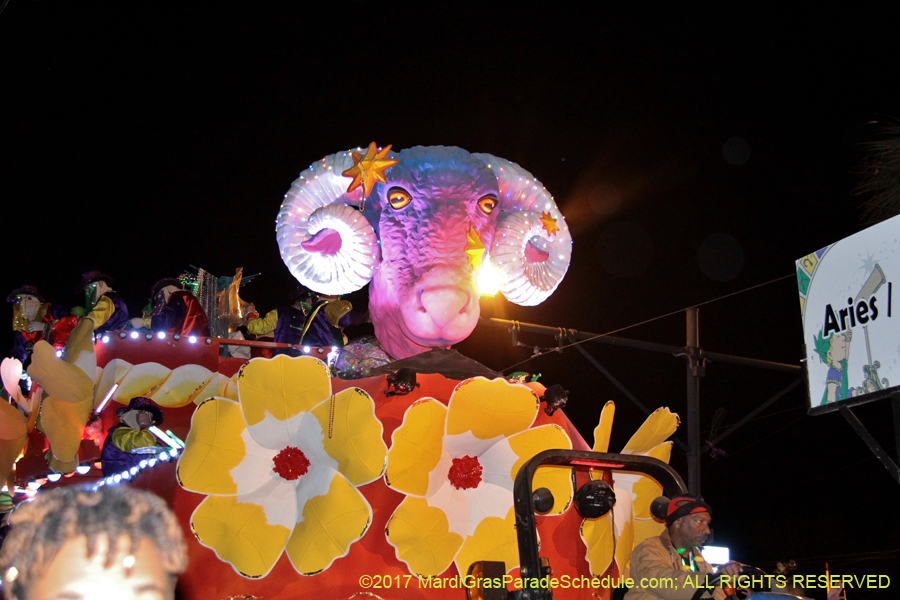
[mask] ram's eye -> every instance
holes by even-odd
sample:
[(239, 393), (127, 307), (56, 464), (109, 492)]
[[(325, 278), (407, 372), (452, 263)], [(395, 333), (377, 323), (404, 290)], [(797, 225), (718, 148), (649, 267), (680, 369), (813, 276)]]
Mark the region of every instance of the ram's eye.
[(478, 200), (478, 206), (481, 211), (486, 214), (490, 214), (494, 210), (497, 205), (497, 198), (489, 195), (490, 196), (485, 196)]
[(392, 208), (396, 210), (399, 210), (405, 207), (411, 202), (411, 198), (410, 194), (401, 188), (393, 187), (388, 192), (388, 200)]

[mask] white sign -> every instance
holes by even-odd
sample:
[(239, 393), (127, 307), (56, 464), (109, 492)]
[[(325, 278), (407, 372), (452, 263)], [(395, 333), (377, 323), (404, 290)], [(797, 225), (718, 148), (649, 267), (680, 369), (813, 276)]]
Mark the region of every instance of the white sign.
[(900, 281), (900, 215), (878, 224), (800, 259), (796, 262), (803, 325), (810, 406), (812, 413), (825, 412), (844, 404), (856, 404), (885, 397), (889, 388), (900, 384), (900, 307), (895, 306), (893, 282)]

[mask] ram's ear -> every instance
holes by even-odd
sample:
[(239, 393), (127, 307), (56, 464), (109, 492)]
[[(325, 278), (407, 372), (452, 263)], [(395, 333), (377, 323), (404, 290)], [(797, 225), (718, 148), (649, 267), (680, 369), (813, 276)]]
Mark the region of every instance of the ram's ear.
[(497, 223), (497, 231), (503, 231), (505, 235), (494, 236), (490, 251), (490, 261), (499, 274), (501, 282), (500, 290), (508, 300), (517, 304), (531, 306), (542, 302), (554, 292), (565, 275), (571, 261), (572, 239), (564, 218), (550, 194), (532, 174), (510, 161), (487, 154), (474, 154), (488, 165), (497, 178), (499, 190), (499, 205), (502, 211)]
[(346, 151), (327, 156), (303, 171), (287, 193), (276, 220), (277, 239), (282, 258), (290, 271), (300, 283), (317, 292), (327, 294), (344, 294), (360, 289), (370, 281), (373, 275), (379, 249), (377, 236), (367, 217), (372, 214), (370, 210), (360, 211), (357, 207), (363, 203), (363, 186), (347, 191), (354, 179), (340, 175), (354, 165), (352, 151)]

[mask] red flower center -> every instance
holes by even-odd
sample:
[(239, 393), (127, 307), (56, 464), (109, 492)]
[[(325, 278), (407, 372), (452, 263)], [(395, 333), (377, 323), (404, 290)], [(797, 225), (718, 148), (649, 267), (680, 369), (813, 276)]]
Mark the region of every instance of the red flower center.
[(295, 447), (287, 446), (273, 458), (274, 470), (279, 476), (286, 480), (292, 481), (307, 473), (310, 465), (310, 463), (302, 451)]
[(459, 458), (454, 458), (448, 474), (448, 478), (452, 485), (457, 489), (470, 489), (475, 488), (481, 483), (483, 469), (476, 457), (466, 456)]

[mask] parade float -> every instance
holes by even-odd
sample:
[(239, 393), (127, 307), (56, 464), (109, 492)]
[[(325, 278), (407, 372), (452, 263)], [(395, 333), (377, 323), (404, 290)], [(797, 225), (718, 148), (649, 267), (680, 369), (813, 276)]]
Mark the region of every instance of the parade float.
[[(291, 356), (277, 354), (284, 344), (182, 335), (168, 331), (113, 331), (97, 336), (84, 318), (59, 352), (46, 341), (36, 342), (28, 372), (35, 384), (30, 395), (6, 384), (12, 403), (1, 403), (3, 427), (0, 473), (19, 499), (56, 484), (132, 485), (153, 490), (174, 507), (189, 541), (190, 566), (178, 585), (182, 597), (194, 599), (323, 597), (435, 598), (492, 597), (484, 585), (472, 591), (473, 575), (499, 571), (504, 589), (522, 588), (521, 578), (555, 578), (554, 598), (608, 597), (616, 582), (627, 576), (631, 548), (664, 527), (650, 515), (650, 502), (666, 487), (684, 486), (665, 472), (678, 417), (662, 407), (653, 413), (618, 454), (607, 454), (615, 406), (605, 406), (590, 448), (543, 385), (524, 377), (509, 379), (449, 349), (471, 333), (479, 319), (479, 294), (492, 279), (508, 300), (527, 307), (539, 304), (556, 290), (570, 263), (572, 241), (564, 219), (550, 194), (531, 174), (509, 160), (449, 147), (417, 147), (397, 152), (371, 144), (366, 150), (337, 152), (314, 163), (292, 184), (277, 215), (276, 235), (284, 263), (300, 284), (321, 294), (342, 295), (369, 286), (369, 309), (377, 341), (337, 347), (297, 347)], [(137, 453), (131, 466), (113, 473), (100, 458), (115, 426), (134, 408), (134, 398), (150, 398), (161, 410), (151, 418), (158, 443)], [(4, 363), (4, 383), (18, 377), (14, 363)], [(253, 358), (234, 357), (226, 348), (250, 348)], [(235, 286), (231, 306), (240, 305)]]

